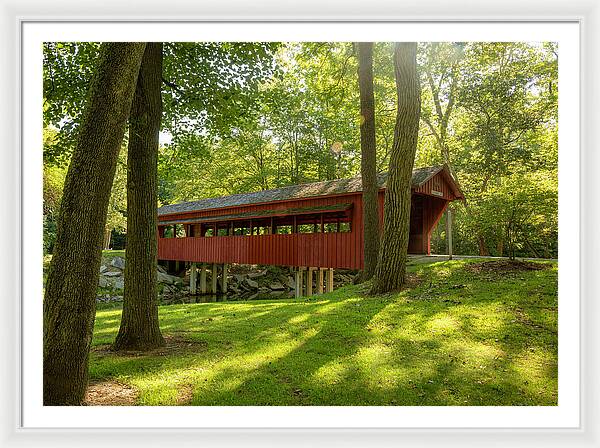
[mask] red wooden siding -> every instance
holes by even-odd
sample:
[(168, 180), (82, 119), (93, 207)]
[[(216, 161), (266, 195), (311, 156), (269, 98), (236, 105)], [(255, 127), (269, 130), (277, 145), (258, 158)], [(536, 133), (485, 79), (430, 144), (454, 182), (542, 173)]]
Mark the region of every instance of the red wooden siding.
[(362, 203), (360, 194), (351, 194), (332, 197), (325, 197), (291, 201), (279, 203), (228, 208), (162, 216), (158, 219), (164, 221), (211, 216), (217, 221), (219, 216), (258, 211), (297, 208), (307, 208), (348, 203), (353, 204), (350, 210), (351, 218), (351, 232), (313, 233), (204, 237), (158, 238), (159, 259), (195, 262), (221, 263), (259, 264), (270, 265), (362, 269), (363, 258), (362, 253)]
[(269, 235), (204, 237), (164, 238), (159, 240), (159, 246), (160, 260), (182, 260), (194, 262), (255, 264), (289, 266), (324, 267), (355, 269), (361, 269), (361, 257), (351, 256), (355, 249), (356, 232), (329, 233)]
[[(219, 218), (234, 215), (268, 211), (323, 207), (341, 204), (351, 204), (350, 210), (351, 232), (273, 234), (257, 235), (213, 236), (209, 237), (195, 236), (180, 238), (162, 238), (162, 227), (157, 231), (159, 259), (193, 262), (253, 264), (354, 269), (363, 269), (363, 236), (362, 197), (361, 192), (314, 198), (178, 213), (159, 216), (159, 224), (173, 221), (212, 217), (216, 223)], [(457, 198), (455, 191), (447, 182), (445, 172), (440, 172), (413, 190), (411, 212), (411, 228), (408, 253), (429, 254), (431, 232), (443, 214), (448, 202)], [(384, 189), (379, 193), (380, 220), (383, 225)], [(199, 234), (199, 226), (195, 224), (193, 236)]]
[(446, 180), (446, 175), (443, 170), (435, 175), (418, 187), (413, 189), (413, 193), (429, 195), (429, 196), (438, 197), (450, 201), (457, 199), (457, 196), (450, 185)]

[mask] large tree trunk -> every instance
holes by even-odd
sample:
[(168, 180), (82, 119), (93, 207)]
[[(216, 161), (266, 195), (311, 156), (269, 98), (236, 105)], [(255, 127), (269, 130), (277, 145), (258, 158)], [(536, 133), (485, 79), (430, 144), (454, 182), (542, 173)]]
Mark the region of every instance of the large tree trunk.
[(409, 234), (411, 199), (411, 182), (418, 135), (420, 108), (420, 92), (419, 77), (417, 72), (416, 53), (417, 47), (416, 43), (397, 43), (395, 47), (394, 58), (398, 104), (398, 109), (394, 135), (394, 141), (390, 157), (390, 164), (385, 197), (384, 216), (384, 229), (376, 272), (373, 280), (372, 293), (377, 294), (400, 289), (404, 283)]
[(77, 143), (66, 177), (58, 223), (56, 243), (46, 285), (44, 301), (43, 397), (44, 405), (77, 405), (82, 402), (88, 379), (88, 360), (95, 315), (96, 291), (98, 283), (103, 239), (110, 194), (116, 167), (117, 159), (131, 105), (145, 43), (106, 43), (101, 46), (98, 67), (90, 85), (88, 100), (82, 120)]
[(162, 72), (162, 43), (147, 43), (141, 66), (130, 116), (127, 181), (127, 236), (126, 263), (124, 277), (124, 299), (122, 317), (119, 331), (114, 344), (116, 349), (128, 349), (145, 350), (164, 345), (164, 340), (159, 329), (157, 290), (157, 160), (162, 108), (161, 94)]
[(360, 42), (358, 46), (358, 59), (359, 63), (358, 76), (360, 95), (360, 103), (361, 123), (360, 127), (361, 137), (361, 164), (364, 244), (363, 248), (364, 254), (364, 270), (361, 276), (362, 281), (368, 280), (373, 277), (377, 264), (379, 249), (379, 237), (378, 190), (376, 162), (375, 111), (373, 88), (373, 42)]

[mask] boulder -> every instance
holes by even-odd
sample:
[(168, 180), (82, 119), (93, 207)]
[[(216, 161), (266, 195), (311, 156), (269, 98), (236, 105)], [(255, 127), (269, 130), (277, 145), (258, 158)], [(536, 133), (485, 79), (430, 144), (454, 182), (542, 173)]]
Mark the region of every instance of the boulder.
[(121, 277), (117, 278), (116, 278), (113, 284), (113, 287), (116, 289), (120, 289), (120, 290), (124, 289), (124, 279)]
[(100, 276), (98, 286), (102, 288), (107, 288), (112, 286), (111, 282), (106, 277), (102, 276)]
[(107, 266), (103, 265), (100, 266), (100, 271), (98, 272), (102, 273), (105, 272), (108, 268)]
[(287, 284), (288, 280), (288, 276), (284, 275), (279, 275), (278, 277), (279, 283), (281, 283), (283, 285)]
[(287, 282), (287, 284), (288, 288), (294, 290), (296, 288), (296, 284), (294, 279), (292, 277), (288, 277)]
[(120, 276), (123, 274), (119, 271), (113, 271), (109, 272), (105, 272), (101, 275), (108, 277), (115, 277)]
[(173, 276), (173, 284), (177, 286), (182, 287), (184, 286), (184, 281), (181, 277)]
[(122, 270), (125, 268), (125, 261), (123, 258), (119, 257), (116, 257), (111, 260), (111, 266), (115, 267)]
[(253, 289), (257, 289), (258, 287), (258, 282), (255, 281), (250, 279), (251, 278), (246, 278), (244, 282), (249, 288)]
[(161, 265), (157, 265), (157, 268), (158, 272), (163, 272), (161, 273), (167, 274), (167, 271), (165, 267)]
[(179, 277), (166, 274), (159, 271), (157, 273), (157, 279), (158, 283), (162, 283), (170, 285), (179, 284), (179, 285), (183, 285), (183, 280)]
[(245, 277), (244, 275), (240, 274), (234, 274), (232, 279), (238, 283), (242, 283), (244, 281)]
[(262, 294), (267, 294), (271, 292), (272, 291), (268, 288), (264, 287), (260, 287), (258, 290), (259, 293)]
[(253, 279), (265, 276), (267, 272), (265, 269), (264, 271), (254, 272), (248, 274), (249, 279)]
[(276, 291), (285, 290), (285, 287), (279, 282), (274, 282), (269, 285), (269, 287), (270, 289)]
[(113, 302), (122, 301), (124, 297), (120, 296), (115, 296), (105, 295), (103, 296), (97, 296), (96, 299), (97, 302)]

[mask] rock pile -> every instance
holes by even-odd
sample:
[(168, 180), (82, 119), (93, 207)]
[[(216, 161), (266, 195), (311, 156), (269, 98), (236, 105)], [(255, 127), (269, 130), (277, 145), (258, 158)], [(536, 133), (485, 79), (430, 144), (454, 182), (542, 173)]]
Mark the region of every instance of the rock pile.
[[(296, 286), (293, 274), (288, 268), (269, 266), (253, 266), (231, 265), (229, 270), (227, 299), (249, 300), (259, 298), (291, 297)], [(123, 273), (125, 266), (125, 260), (120, 257), (115, 257), (109, 262), (103, 263), (100, 269), (98, 301), (113, 301), (122, 297), (117, 294), (122, 291), (124, 286)], [(189, 271), (186, 271), (179, 276), (168, 274), (164, 267), (158, 265), (157, 270), (157, 278), (159, 294), (159, 299), (164, 302), (183, 301), (190, 295), (189, 288)], [(334, 287), (342, 286), (353, 282), (356, 272), (339, 270), (334, 272)], [(207, 269), (207, 284), (209, 288), (212, 283), (212, 271)], [(219, 277), (217, 281), (219, 292), (221, 289), (221, 274), (219, 270)]]

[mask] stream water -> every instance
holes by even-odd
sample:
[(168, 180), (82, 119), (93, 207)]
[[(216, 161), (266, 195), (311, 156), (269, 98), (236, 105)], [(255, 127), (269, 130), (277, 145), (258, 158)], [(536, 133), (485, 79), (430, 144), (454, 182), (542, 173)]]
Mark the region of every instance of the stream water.
[(277, 294), (268, 293), (266, 294), (257, 293), (251, 294), (236, 294), (232, 295), (214, 294), (193, 295), (173, 296), (161, 296), (160, 303), (164, 305), (175, 304), (200, 303), (225, 302), (260, 300), (289, 299), (294, 297), (293, 291), (290, 292), (282, 291)]

